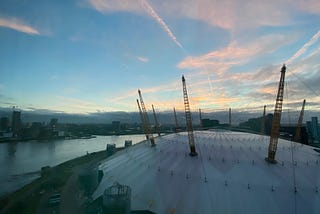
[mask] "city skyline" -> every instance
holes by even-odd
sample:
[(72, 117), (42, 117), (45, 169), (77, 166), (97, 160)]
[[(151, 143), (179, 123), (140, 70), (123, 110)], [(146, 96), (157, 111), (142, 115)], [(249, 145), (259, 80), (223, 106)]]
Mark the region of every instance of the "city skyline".
[(209, 111), (221, 111), (229, 108), (246, 111), (262, 111), (264, 105), (270, 105), (269, 112), (273, 111), (281, 67), (284, 62), (287, 66), (284, 107), (297, 111), (301, 110), (302, 100), (306, 98), (306, 111), (320, 112), (319, 84), (320, 80), (320, 40), (320, 2), (312, 0), (306, 1), (249, 1), (239, 2), (235, 0), (211, 2), (203, 0), (182, 2), (141, 0), (133, 1), (86, 0), (51, 1), (31, 1), (27, 2), (5, 0), (0, 3), (0, 56), (1, 60), (0, 97), (0, 108), (16, 106), (25, 111), (36, 111), (47, 110), (53, 112), (80, 114), (88, 114), (113, 111), (138, 111), (135, 100), (138, 96), (137, 90), (141, 89), (147, 107), (150, 111), (153, 103), (158, 112), (172, 110), (174, 106), (179, 110), (183, 109), (181, 74), (185, 75), (192, 110), (199, 108)]

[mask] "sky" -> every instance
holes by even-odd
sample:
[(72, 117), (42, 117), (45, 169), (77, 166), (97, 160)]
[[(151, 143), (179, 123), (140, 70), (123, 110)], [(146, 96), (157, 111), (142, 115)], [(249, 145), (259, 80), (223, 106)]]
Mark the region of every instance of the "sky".
[(158, 111), (166, 111), (174, 109), (184, 110), (181, 77), (185, 75), (191, 110), (201, 108), (203, 112), (226, 110), (230, 108), (240, 111), (263, 111), (263, 105), (267, 105), (267, 111), (272, 112), (274, 107), (281, 68), (284, 62), (287, 66), (284, 102), (284, 108), (295, 110), (301, 109), (303, 99), (307, 99), (306, 110), (320, 113), (320, 0), (271, 0), (267, 1), (247, 0), (201, 0), (195, 1), (149, 0), (0, 0), (0, 107), (5, 108), (16, 106), (25, 111), (46, 111), (79, 114), (90, 114), (100, 112), (127, 111), (137, 111), (138, 88), (141, 90), (147, 109), (151, 109), (152, 103)]

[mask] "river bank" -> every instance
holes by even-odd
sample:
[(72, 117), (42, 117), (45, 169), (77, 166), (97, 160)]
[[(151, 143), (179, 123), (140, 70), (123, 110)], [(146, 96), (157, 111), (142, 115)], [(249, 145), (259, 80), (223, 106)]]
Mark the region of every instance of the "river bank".
[[(85, 135), (81, 136), (60, 136), (42, 137), (38, 137), (20, 138), (12, 138), (14, 137), (6, 138), (0, 138), (0, 143), (4, 143), (19, 142), (37, 141), (40, 142), (47, 142), (57, 140), (64, 140), (81, 139), (87, 139), (96, 138), (96, 136), (92, 135)], [(108, 135), (103, 135), (106, 136)]]
[(123, 135), (121, 136), (96, 136), (95, 138), (87, 139), (53, 140), (45, 142), (32, 141), (26, 142), (21, 142), (1, 143), (0, 146), (0, 197), (17, 190), (29, 183), (40, 176), (40, 173), (35, 173), (40, 171), (42, 166), (54, 166), (75, 158), (80, 157), (86, 154), (104, 150), (106, 149), (107, 144), (116, 144), (117, 148), (123, 147), (126, 140), (131, 140), (133, 145), (145, 139), (145, 135)]
[[(68, 179), (72, 176), (76, 168), (78, 169), (92, 164), (96, 164), (100, 161), (108, 157), (110, 155), (105, 151), (94, 152), (68, 161), (58, 165), (54, 167), (49, 168), (45, 173), (42, 173), (42, 176), (29, 184), (9, 195), (0, 198), (0, 207), (1, 213), (20, 213), (23, 209), (23, 213), (36, 213), (41, 200), (47, 194), (54, 192), (62, 192)], [(122, 148), (116, 149), (121, 150)]]

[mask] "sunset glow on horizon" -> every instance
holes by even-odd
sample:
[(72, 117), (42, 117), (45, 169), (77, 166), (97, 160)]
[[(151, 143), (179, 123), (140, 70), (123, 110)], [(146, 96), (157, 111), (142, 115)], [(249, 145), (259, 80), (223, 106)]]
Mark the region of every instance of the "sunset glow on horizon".
[(184, 1), (128, 0), (111, 0), (19, 1), (5, 0), (0, 2), (0, 75), (0, 108), (16, 106), (23, 110), (34, 111), (41, 109), (57, 112), (83, 114), (114, 111), (137, 111), (136, 100), (138, 96), (137, 90), (141, 89), (147, 107), (151, 109), (152, 103), (158, 111), (172, 110), (174, 106), (182, 111), (183, 105), (181, 75), (185, 75), (191, 108), (195, 110), (199, 108), (209, 111), (220, 110), (231, 108), (241, 110), (262, 111), (263, 105), (274, 106), (282, 64), (287, 65), (286, 80), (285, 105), (295, 110), (301, 109), (303, 99), (307, 100), (306, 109), (320, 113), (320, 1), (313, 0), (247, 1), (228, 0), (224, 1), (188, 0)]

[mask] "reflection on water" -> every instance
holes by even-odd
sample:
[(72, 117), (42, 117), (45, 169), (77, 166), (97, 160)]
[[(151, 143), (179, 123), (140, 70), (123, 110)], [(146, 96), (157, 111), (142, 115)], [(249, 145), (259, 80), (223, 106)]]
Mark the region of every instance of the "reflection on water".
[(34, 174), (31, 175), (27, 173), (39, 171), (44, 166), (53, 166), (74, 158), (85, 155), (88, 151), (89, 153), (97, 151), (105, 150), (107, 144), (112, 143), (116, 144), (117, 147), (123, 147), (125, 140), (132, 140), (132, 143), (135, 144), (145, 139), (145, 135), (124, 135), (122, 136), (97, 136), (96, 138), (88, 139), (57, 140), (53, 141), (37, 142), (39, 141), (1, 143), (0, 146), (0, 192), (0, 196), (7, 192), (12, 191), (20, 187), (38, 176)]
[(54, 153), (55, 151), (55, 142), (51, 143), (48, 144), (48, 150), (51, 152), (49, 153)]
[(16, 152), (17, 148), (17, 143), (13, 142), (12, 143), (8, 143), (7, 145), (7, 149), (9, 157), (12, 156), (14, 156)]

